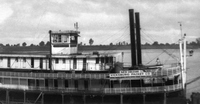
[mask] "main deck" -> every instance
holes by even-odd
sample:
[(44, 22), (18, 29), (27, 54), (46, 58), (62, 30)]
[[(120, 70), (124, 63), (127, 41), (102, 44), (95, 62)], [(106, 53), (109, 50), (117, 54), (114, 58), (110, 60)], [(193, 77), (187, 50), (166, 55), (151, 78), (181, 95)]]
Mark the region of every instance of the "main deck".
[[(116, 100), (112, 99), (112, 102), (117, 102), (123, 104), (123, 102), (138, 102), (143, 103), (139, 101), (144, 100), (143, 104), (150, 99), (150, 103), (154, 99), (150, 95), (156, 96), (156, 98), (160, 98), (160, 100), (154, 100), (159, 104), (164, 100), (166, 103), (166, 98), (167, 94), (180, 94), (184, 90), (182, 81), (181, 80), (181, 70), (179, 66), (174, 67), (158, 69), (145, 70), (152, 74), (150, 74), (147, 76), (132, 76), (128, 77), (126, 76), (114, 77), (110, 74), (118, 74), (121, 72), (99, 73), (83, 73), (79, 71), (61, 72), (17, 72), (14, 70), (13, 72), (9, 71), (0, 71), (0, 82), (1, 96), (6, 96), (4, 99), (5, 103), (16, 103), (15, 99), (21, 99), (21, 103), (26, 103), (30, 102), (40, 104), (45, 104), (45, 102), (52, 103), (48, 100), (44, 100), (51, 97), (53, 93), (55, 99), (60, 99), (60, 104), (69, 103), (75, 102), (73, 104), (86, 103), (87, 102), (94, 103), (97, 101), (102, 103), (107, 102), (108, 104), (111, 100), (111, 98), (120, 99)], [(135, 97), (141, 96), (138, 101), (126, 101), (123, 99), (130, 99), (130, 97)], [(16, 93), (22, 96), (20, 97), (16, 97)], [(136, 72), (142, 72), (141, 70)], [(94, 101), (91, 99), (97, 99)]]
[(110, 75), (115, 73), (76, 73), (76, 71), (74, 71), (70, 73), (63, 73), (65, 72), (59, 73), (45, 73), (39, 72), (41, 73), (35, 72), (12, 72), (0, 71), (0, 84), (1, 82), (0, 88), (7, 89), (29, 91), (37, 91), (54, 92), (61, 93), (65, 92), (65, 93), (69, 92), (78, 93), (84, 92), (82, 93), (90, 93), (113, 94), (117, 94), (121, 93), (125, 94), (152, 93), (161, 92), (165, 91), (168, 92), (182, 89), (182, 83), (180, 79), (181, 73), (181, 71), (179, 67), (175, 67), (173, 68), (169, 68), (160, 70), (148, 71), (153, 74), (146, 76), (142, 76), (118, 77), (110, 77)]

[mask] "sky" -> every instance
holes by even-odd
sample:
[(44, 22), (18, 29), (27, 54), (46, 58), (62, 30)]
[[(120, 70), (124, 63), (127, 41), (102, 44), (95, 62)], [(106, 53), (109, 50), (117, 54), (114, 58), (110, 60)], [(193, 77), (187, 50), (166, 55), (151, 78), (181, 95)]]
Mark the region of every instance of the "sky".
[(63, 30), (74, 30), (74, 23), (78, 21), (80, 34), (79, 42), (83, 42), (85, 44), (89, 44), (89, 40), (91, 37), (94, 41), (94, 44), (107, 44), (120, 42), (124, 41), (129, 42), (129, 18), (128, 10), (133, 8), (135, 12), (139, 12), (140, 14), (141, 31), (142, 43), (152, 43), (157, 40), (160, 43), (177, 43), (179, 38), (181, 37), (180, 26), (180, 22), (182, 25), (182, 34), (186, 33), (188, 42), (193, 41), (200, 36), (200, 0), (0, 0), (0, 43), (5, 44), (16, 44), (25, 42), (29, 45), (30, 44), (37, 44), (41, 41), (48, 41), (49, 37), (48, 31), (51, 30), (56, 31)]

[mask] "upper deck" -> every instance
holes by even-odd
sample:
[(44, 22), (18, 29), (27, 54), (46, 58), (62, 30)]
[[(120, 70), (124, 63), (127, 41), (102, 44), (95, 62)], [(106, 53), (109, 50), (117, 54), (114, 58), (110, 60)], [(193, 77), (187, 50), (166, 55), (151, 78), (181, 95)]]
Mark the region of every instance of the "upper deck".
[(50, 62), (52, 66), (52, 70), (68, 71), (72, 70), (77, 71), (107, 71), (113, 67), (115, 60), (115, 58), (111, 55), (90, 54), (70, 54), (72, 55), (64, 54), (54, 54), (50, 56), (51, 55), (43, 55), (25, 54), (0, 54), (0, 68), (3, 69), (18, 69), (37, 70), (50, 70), (50, 66), (49, 68)]

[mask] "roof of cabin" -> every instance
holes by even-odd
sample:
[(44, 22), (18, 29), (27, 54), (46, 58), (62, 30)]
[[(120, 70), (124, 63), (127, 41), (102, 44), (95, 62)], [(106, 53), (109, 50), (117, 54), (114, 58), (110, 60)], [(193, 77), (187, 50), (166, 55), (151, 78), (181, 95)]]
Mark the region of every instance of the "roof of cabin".
[(56, 31), (51, 31), (50, 29), (51, 34), (54, 35), (66, 35), (70, 34), (72, 36), (80, 36), (77, 34), (80, 34), (80, 31), (70, 30), (60, 31), (62, 30)]
[[(88, 58), (103, 57), (110, 57), (114, 55), (104, 54), (100, 54), (86, 53), (88, 54), (84, 53), (78, 53), (76, 54), (54, 54), (53, 53), (52, 58), (75, 58), (73, 57), (80, 58), (84, 58), (88, 57)], [(21, 53), (15, 52), (17, 53), (0, 53), (0, 57), (31, 57), (42, 58), (49, 57), (49, 53), (40, 53), (34, 52), (36, 53), (32, 52), (27, 52)]]

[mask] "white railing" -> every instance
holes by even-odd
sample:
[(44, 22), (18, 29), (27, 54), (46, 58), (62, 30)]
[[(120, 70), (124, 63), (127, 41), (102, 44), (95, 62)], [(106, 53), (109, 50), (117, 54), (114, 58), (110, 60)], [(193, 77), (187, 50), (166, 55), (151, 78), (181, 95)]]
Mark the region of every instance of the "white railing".
[(58, 88), (52, 87), (39, 87), (35, 86), (19, 87), (15, 86), (15, 88), (13, 87), (9, 87), (1, 86), (0, 84), (0, 88), (5, 89), (11, 89), (29, 91), (48, 91), (46, 92), (51, 91), (52, 93), (52, 91), (56, 92), (69, 93), (96, 93), (113, 94), (130, 94), (151, 93), (168, 92), (180, 90), (182, 90), (182, 88), (181, 84), (176, 84), (174, 85), (165, 86), (153, 87), (140, 87), (124, 88), (90, 88), (86, 89), (80, 88), (68, 88), (56, 87)]
[(150, 93), (163, 92), (167, 92), (181, 90), (182, 88), (181, 84), (177, 84), (175, 85), (164, 86), (156, 87), (141, 87), (127, 88), (106, 88), (104, 89), (104, 93), (108, 93), (112, 94), (115, 93), (113, 94), (122, 93)]
[[(108, 78), (109, 74), (110, 73), (81, 73), (83, 74), (77, 73), (36, 73), (28, 72), (30, 73), (26, 72), (7, 72), (1, 71), (0, 73), (0, 77), (16, 77), (33, 78), (63, 78), (67, 79), (71, 78), (82, 79), (104, 79)], [(179, 67), (173, 67), (175, 68), (171, 68), (163, 70), (159, 70), (152, 72), (152, 75), (150, 76), (141, 76), (144, 77), (149, 77), (164, 76), (168, 76), (178, 74), (180, 74), (181, 71)], [(139, 77), (137, 76), (131, 76), (134, 77)]]

